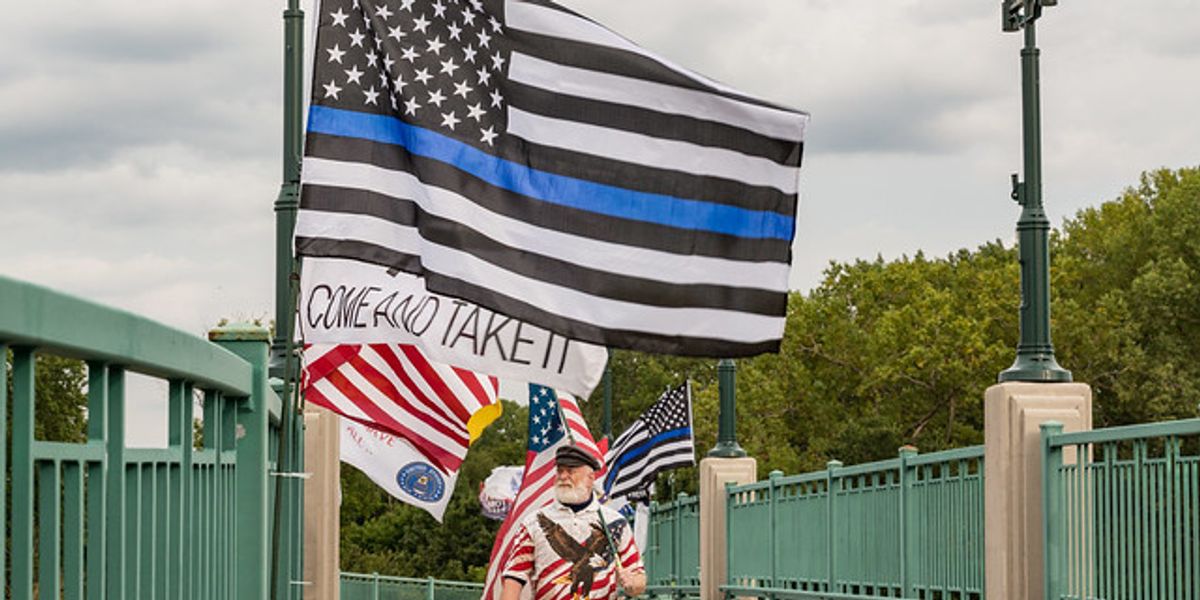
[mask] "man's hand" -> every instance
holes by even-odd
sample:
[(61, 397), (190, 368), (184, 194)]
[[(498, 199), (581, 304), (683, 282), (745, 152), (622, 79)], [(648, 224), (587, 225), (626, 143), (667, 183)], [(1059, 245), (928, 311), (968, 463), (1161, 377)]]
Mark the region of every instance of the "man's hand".
[(628, 571), (622, 567), (618, 561), (616, 565), (616, 572), (617, 580), (626, 595), (632, 597), (641, 595), (645, 591), (646, 583), (646, 578), (645, 573)]

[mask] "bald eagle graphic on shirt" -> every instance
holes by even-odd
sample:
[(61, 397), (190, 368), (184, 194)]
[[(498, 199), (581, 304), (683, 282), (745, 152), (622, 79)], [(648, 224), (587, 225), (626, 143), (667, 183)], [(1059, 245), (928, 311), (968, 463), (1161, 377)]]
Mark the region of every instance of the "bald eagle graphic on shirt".
[[(571, 565), (567, 573), (553, 583), (570, 583), (571, 596), (575, 599), (585, 597), (590, 593), (597, 569), (606, 568), (613, 561), (613, 553), (603, 528), (598, 523), (591, 524), (592, 531), (588, 538), (581, 544), (559, 525), (539, 512), (538, 521), (551, 547), (558, 556)], [(597, 565), (593, 560), (599, 560)]]

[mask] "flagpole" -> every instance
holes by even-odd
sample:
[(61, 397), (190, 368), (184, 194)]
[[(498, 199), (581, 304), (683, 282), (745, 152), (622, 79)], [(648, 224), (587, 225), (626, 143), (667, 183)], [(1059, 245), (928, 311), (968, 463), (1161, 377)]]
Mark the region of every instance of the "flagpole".
[(302, 147), (303, 77), (304, 13), (299, 6), (299, 0), (288, 0), (284, 15), (284, 110), (281, 188), (274, 205), (276, 218), (275, 305), (275, 329), (269, 375), (282, 380), (280, 430), (278, 441), (271, 557), (271, 599), (287, 595), (291, 582), (279, 580), (283, 571), (280, 552), (284, 475), (297, 470), (296, 460), (290, 451), (290, 432), (295, 426), (298, 389), (295, 365), (293, 330), (298, 282), (298, 263), (293, 253), (292, 242), (299, 203), (300, 173)]
[(561, 426), (563, 427), (569, 443), (571, 445), (576, 445), (576, 441), (573, 433), (565, 416), (565, 413), (561, 403), (561, 399), (558, 394), (557, 390), (554, 390), (555, 404), (560, 422)]
[[(613, 556), (614, 569), (618, 567), (620, 563), (620, 557), (616, 546), (613, 540), (606, 521), (603, 515), (603, 506), (598, 506), (597, 513), (607, 541)], [(593, 500), (599, 502), (595, 496), (595, 492), (593, 489)], [(618, 577), (616, 583), (621, 588), (621, 583)]]

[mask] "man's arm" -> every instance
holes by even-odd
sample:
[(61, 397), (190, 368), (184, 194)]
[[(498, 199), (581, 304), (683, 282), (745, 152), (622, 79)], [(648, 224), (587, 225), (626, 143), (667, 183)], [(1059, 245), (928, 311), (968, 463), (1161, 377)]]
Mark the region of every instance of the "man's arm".
[[(506, 577), (502, 582), (502, 591), (500, 600), (519, 600), (521, 590), (524, 586), (524, 583), (515, 579)], [(643, 577), (643, 586), (644, 584), (644, 575)]]

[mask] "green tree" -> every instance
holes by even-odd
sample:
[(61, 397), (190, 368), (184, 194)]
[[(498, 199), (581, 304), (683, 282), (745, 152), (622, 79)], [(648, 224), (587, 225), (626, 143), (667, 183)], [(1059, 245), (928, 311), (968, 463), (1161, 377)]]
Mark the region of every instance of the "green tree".
[[(66, 442), (82, 442), (86, 440), (87, 409), (87, 368), (83, 361), (40, 353), (36, 355), (35, 372), (35, 439)], [(11, 435), (13, 399), (12, 364), (12, 351), (5, 355), (8, 376), (6, 380), (9, 401), (8, 412), (9, 429), (6, 434)]]
[(1082, 211), (1065, 223), (1061, 234), (1054, 240), (1056, 340), (1063, 364), (1074, 370), (1077, 380), (1091, 383), (1096, 395), (1096, 427), (1179, 418), (1195, 415), (1200, 391), (1200, 365), (1194, 358), (1200, 350), (1200, 239), (1200, 168), (1190, 168), (1177, 171), (1161, 170), (1143, 174), (1140, 183), (1115, 200)]

